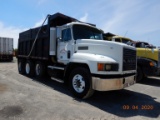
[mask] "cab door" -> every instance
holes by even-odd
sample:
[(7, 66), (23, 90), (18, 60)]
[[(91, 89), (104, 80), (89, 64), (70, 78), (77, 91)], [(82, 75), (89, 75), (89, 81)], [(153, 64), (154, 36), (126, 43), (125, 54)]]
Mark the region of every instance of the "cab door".
[(65, 64), (67, 64), (69, 61), (74, 51), (74, 42), (72, 38), (71, 28), (64, 28), (60, 30), (61, 32), (60, 31), (59, 35), (58, 39), (59, 37), (57, 44), (58, 42), (58, 48), (57, 52), (58, 62)]

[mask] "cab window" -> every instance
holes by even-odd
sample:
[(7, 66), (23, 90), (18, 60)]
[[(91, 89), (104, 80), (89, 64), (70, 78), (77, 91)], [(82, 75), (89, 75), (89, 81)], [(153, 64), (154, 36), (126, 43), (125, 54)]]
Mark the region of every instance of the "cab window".
[(70, 28), (68, 28), (63, 30), (62, 31), (62, 41), (67, 41), (71, 40), (71, 32)]
[(122, 41), (118, 38), (115, 38), (115, 42), (120, 42)]
[(122, 43), (123, 43), (127, 44), (129, 41), (130, 43), (130, 41), (126, 39), (122, 39)]

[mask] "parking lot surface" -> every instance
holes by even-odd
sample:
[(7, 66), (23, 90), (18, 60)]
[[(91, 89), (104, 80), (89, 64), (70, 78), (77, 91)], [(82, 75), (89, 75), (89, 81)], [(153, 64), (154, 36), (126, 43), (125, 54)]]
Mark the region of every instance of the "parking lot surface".
[(146, 78), (143, 82), (134, 84), (134, 85), (122, 90), (116, 91), (100, 92), (96, 92), (90, 99), (84, 100), (74, 98), (68, 89), (64, 84), (58, 83), (46, 77), (46, 78), (39, 79), (33, 78), (29, 78), (25, 76), (19, 74), (17, 68), (17, 62), (15, 57), (13, 62), (0, 62), (0, 120), (46, 120), (124, 120), (122, 119), (131, 120), (152, 120), (150, 119), (160, 120), (160, 77), (154, 77)]

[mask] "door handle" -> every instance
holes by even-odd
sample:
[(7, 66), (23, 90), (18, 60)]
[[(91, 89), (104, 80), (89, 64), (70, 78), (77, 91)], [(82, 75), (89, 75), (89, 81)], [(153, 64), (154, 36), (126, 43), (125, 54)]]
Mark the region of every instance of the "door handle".
[(67, 58), (70, 58), (70, 51), (67, 51)]

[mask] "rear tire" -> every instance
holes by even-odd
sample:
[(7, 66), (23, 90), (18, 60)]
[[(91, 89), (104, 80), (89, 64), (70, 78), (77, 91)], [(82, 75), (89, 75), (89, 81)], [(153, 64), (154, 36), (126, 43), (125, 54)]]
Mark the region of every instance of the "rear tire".
[(69, 85), (70, 89), (74, 96), (75, 96), (79, 98), (85, 99), (91, 97), (93, 95), (94, 91), (92, 88), (91, 79), (91, 75), (88, 69), (80, 67), (75, 69), (71, 72), (69, 79)]
[(32, 77), (34, 76), (34, 63), (33, 62), (28, 60), (25, 65), (25, 72), (27, 76)]
[(36, 62), (35, 67), (35, 73), (36, 77), (40, 78), (44, 76), (45, 74), (45, 66), (46, 65), (42, 64), (42, 62)]
[(20, 74), (25, 74), (25, 64), (24, 60), (18, 60), (18, 70)]

